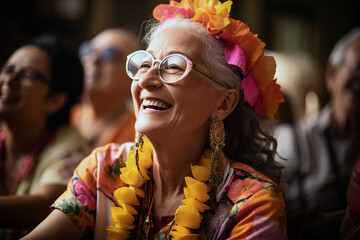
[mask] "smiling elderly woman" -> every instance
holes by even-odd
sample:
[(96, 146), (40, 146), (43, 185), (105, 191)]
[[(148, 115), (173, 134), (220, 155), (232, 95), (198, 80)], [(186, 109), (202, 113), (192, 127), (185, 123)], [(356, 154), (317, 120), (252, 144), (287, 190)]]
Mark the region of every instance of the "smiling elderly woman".
[(97, 239), (104, 239), (107, 234), (110, 239), (286, 239), (286, 219), (282, 192), (276, 184), (279, 180), (281, 168), (274, 163), (276, 141), (260, 129), (259, 116), (272, 118), (282, 97), (278, 86), (273, 79), (275, 64), (273, 58), (263, 56), (264, 44), (252, 34), (244, 23), (229, 18), (231, 2), (202, 1), (203, 6), (197, 1), (183, 1), (179, 3), (172, 1), (169, 5), (161, 4), (154, 9), (154, 16), (161, 24), (154, 26), (147, 35), (148, 46), (146, 51), (138, 51), (128, 56), (126, 69), (133, 82), (131, 87), (137, 121), (135, 127), (138, 134), (135, 144), (116, 145), (112, 144), (97, 149), (77, 167), (66, 192), (54, 203), (55, 211), (25, 239), (47, 238), (50, 234), (61, 239), (75, 239), (92, 232)]

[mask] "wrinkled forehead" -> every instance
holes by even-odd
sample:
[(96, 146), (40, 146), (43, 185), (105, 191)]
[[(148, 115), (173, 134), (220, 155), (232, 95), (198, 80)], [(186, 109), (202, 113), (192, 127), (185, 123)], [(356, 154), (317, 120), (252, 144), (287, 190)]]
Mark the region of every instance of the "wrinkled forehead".
[(107, 30), (101, 33), (91, 40), (91, 46), (95, 49), (99, 49), (99, 50), (110, 47), (116, 48), (128, 54), (138, 49), (138, 43), (136, 39), (135, 39), (127, 33), (119, 30)]
[(162, 59), (171, 53), (175, 52), (182, 53), (187, 56), (192, 60), (201, 60), (201, 55), (203, 47), (203, 42), (188, 30), (182, 27), (169, 27), (159, 32), (155, 35), (153, 35), (148, 47), (147, 51), (151, 52), (156, 59)]

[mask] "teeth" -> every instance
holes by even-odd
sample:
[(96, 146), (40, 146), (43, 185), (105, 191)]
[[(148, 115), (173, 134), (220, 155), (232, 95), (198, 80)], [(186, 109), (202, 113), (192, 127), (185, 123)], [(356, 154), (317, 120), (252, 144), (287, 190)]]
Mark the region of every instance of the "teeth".
[(158, 101), (154, 100), (143, 100), (143, 101), (142, 105), (146, 107), (155, 107), (159, 108), (166, 109), (170, 107), (169, 105), (163, 102)]

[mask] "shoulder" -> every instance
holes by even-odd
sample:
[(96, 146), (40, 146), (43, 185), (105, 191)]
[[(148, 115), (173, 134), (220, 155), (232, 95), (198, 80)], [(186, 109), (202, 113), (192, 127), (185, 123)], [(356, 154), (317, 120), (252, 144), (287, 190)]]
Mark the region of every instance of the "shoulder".
[(226, 192), (228, 198), (235, 204), (240, 201), (246, 201), (252, 198), (252, 196), (263, 197), (270, 199), (275, 198), (283, 202), (283, 195), (281, 190), (279, 186), (275, 184), (272, 180), (263, 174), (249, 166), (248, 165), (236, 162), (232, 164), (234, 170), (233, 175), (231, 179), (227, 185)]
[(299, 133), (312, 134), (322, 131), (327, 127), (330, 125), (331, 113), (331, 106), (332, 105), (328, 104), (327, 105), (323, 107), (319, 113), (315, 115), (309, 117), (298, 121), (295, 126), (299, 129)]
[(60, 164), (59, 160), (66, 159), (70, 161), (71, 159), (77, 164), (85, 157), (91, 152), (91, 147), (89, 143), (81, 136), (77, 130), (72, 127), (68, 126), (61, 126), (55, 133), (51, 140), (47, 143), (45, 147), (40, 153), (39, 157), (44, 164)]
[(265, 175), (251, 167), (251, 166), (238, 162), (234, 162), (234, 161), (231, 163), (231, 167), (235, 170), (234, 173), (234, 174), (247, 176), (246, 177), (246, 178), (250, 178), (254, 180), (255, 181), (264, 181), (270, 184), (275, 184), (272, 180)]
[[(223, 225), (220, 229), (227, 229), (230, 231), (229, 235), (235, 239), (243, 239), (247, 238), (260, 239), (285, 239), (286, 233), (286, 218), (284, 198), (281, 189), (271, 179), (247, 165), (237, 162), (232, 164), (233, 172), (231, 179), (223, 191), (222, 196), (219, 202), (218, 210), (216, 218), (221, 219), (221, 216), (226, 216), (227, 220), (223, 220)], [(221, 210), (226, 208), (226, 214)]]
[(80, 163), (75, 170), (74, 174), (88, 184), (86, 185), (95, 188), (95, 186), (103, 191), (106, 195), (110, 196), (113, 191), (117, 188), (123, 184), (120, 180), (119, 176), (120, 172), (120, 168), (124, 166), (128, 156), (132, 143), (126, 143), (121, 145), (113, 143), (111, 143), (104, 146), (98, 147), (93, 150), (91, 154), (84, 159)]
[(134, 143), (132, 143), (128, 142), (123, 144), (111, 143), (95, 148), (87, 158), (83, 161), (85, 165), (89, 165), (88, 164), (96, 166), (99, 164), (100, 165), (108, 165), (112, 166), (116, 161), (116, 164), (123, 164), (126, 162), (128, 155), (129, 152), (134, 145)]
[(53, 150), (57, 148), (61, 148), (62, 151), (75, 150), (81, 151), (82, 152), (86, 154), (89, 154), (91, 150), (91, 146), (90, 145), (80, 134), (76, 129), (68, 125), (60, 127), (56, 132), (55, 131), (54, 137), (50, 144), (49, 144), (47, 148), (50, 148), (52, 152)]

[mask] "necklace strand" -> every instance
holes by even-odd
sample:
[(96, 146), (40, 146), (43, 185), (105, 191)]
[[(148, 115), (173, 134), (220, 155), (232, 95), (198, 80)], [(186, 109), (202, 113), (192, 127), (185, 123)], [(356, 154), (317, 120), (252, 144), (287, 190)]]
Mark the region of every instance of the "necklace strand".
[[(131, 150), (129, 154), (126, 166), (120, 169), (120, 177), (122, 181), (129, 185), (129, 187), (122, 187), (115, 190), (114, 195), (119, 207), (111, 207), (111, 221), (114, 226), (108, 226), (107, 230), (109, 233), (108, 240), (123, 239), (128, 239), (132, 231), (135, 227), (134, 223), (135, 217), (138, 213), (140, 204), (139, 199), (147, 196), (148, 200), (145, 204), (149, 207), (145, 222), (146, 238), (148, 240), (152, 222), (150, 217), (154, 199), (152, 191), (153, 191), (152, 173), (151, 169), (152, 163), (152, 147), (150, 142), (145, 138), (142, 147), (139, 151)], [(189, 239), (198, 239), (199, 234), (192, 232), (200, 228), (202, 218), (201, 213), (209, 209), (209, 205), (204, 204), (210, 200), (209, 192), (213, 192), (214, 187), (216, 188), (217, 184), (209, 183), (209, 180), (212, 175), (211, 170), (213, 170), (214, 151), (207, 149), (199, 161), (199, 165), (191, 165), (192, 177), (185, 177), (185, 182), (187, 187), (184, 187), (184, 192), (185, 198), (182, 205), (179, 206), (175, 213), (171, 226), (168, 230), (166, 239), (171, 236), (174, 240), (186, 237)], [(144, 191), (143, 186), (147, 182), (147, 195)], [(223, 172), (216, 172), (216, 176), (222, 176)], [(221, 162), (222, 159), (215, 158)]]

